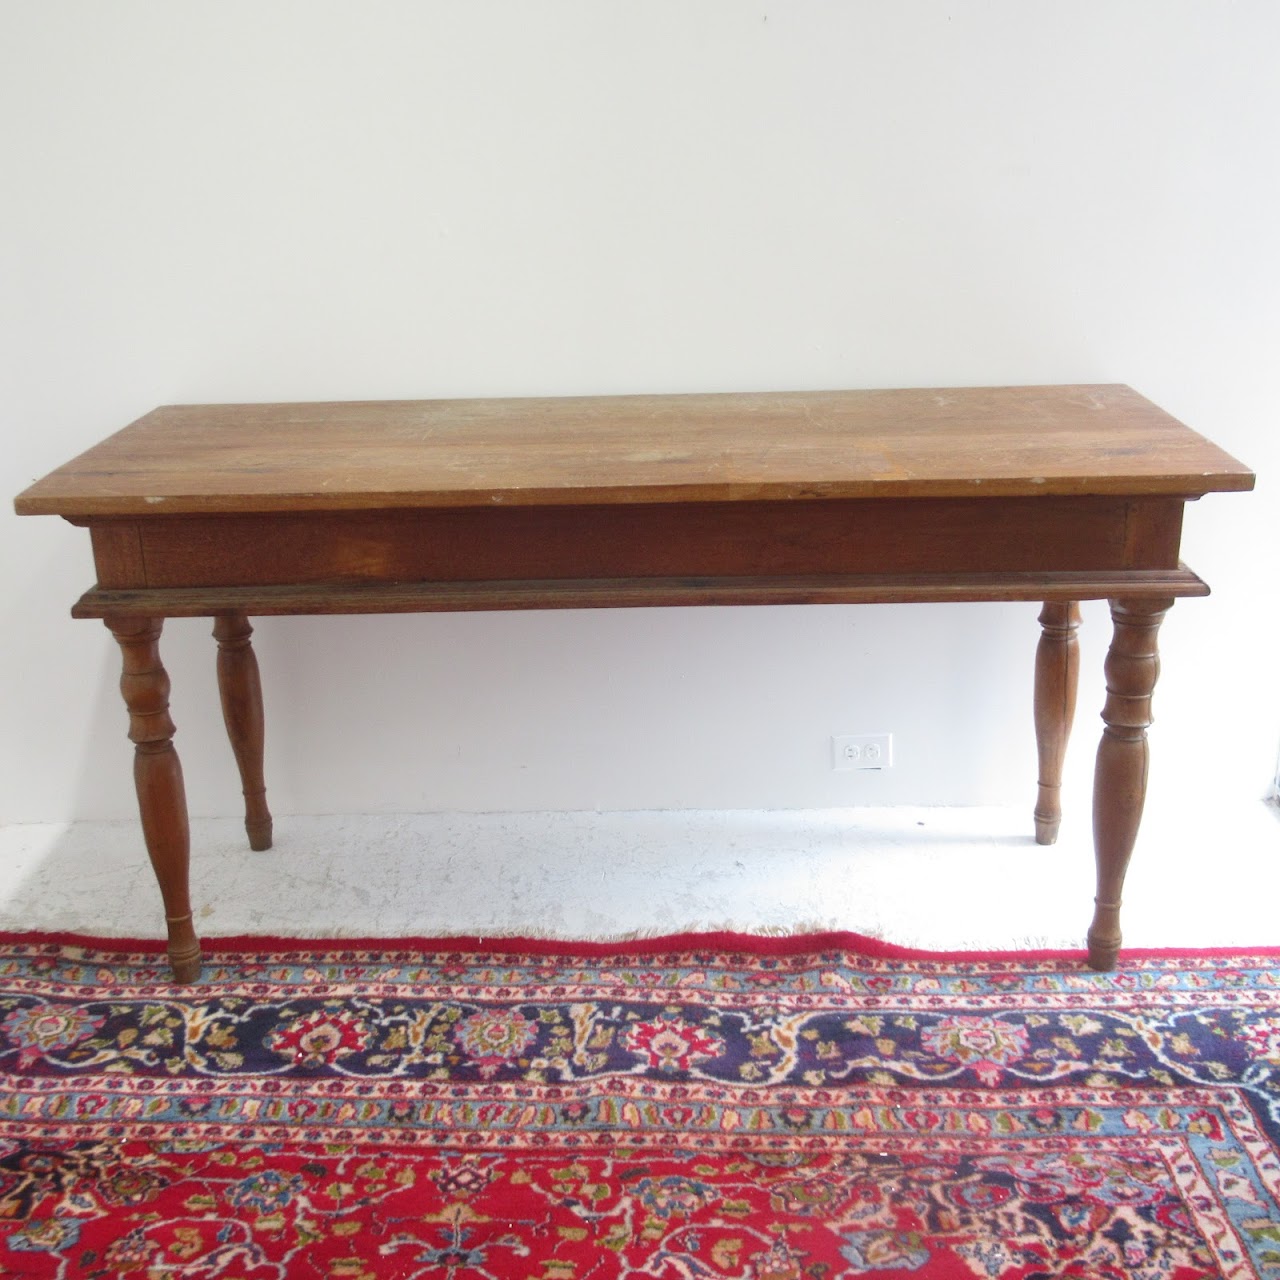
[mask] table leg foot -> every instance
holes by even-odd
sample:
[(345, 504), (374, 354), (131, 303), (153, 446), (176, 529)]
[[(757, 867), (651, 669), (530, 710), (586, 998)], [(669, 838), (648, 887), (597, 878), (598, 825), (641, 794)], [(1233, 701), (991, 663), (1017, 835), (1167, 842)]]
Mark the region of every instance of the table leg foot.
[(1036, 654), (1034, 700), (1034, 719), (1039, 760), (1038, 794), (1034, 815), (1037, 844), (1050, 846), (1056, 842), (1061, 820), (1061, 782), (1066, 748), (1075, 712), (1078, 681), (1079, 651), (1077, 633), (1080, 623), (1080, 610), (1077, 602), (1046, 602), (1039, 617), (1042, 632)]
[(200, 944), (194, 929), (189, 889), (189, 827), (182, 768), (172, 741), (175, 729), (168, 707), (170, 681), (158, 654), (163, 620), (158, 618), (108, 617), (104, 620), (122, 649), (123, 667), (120, 686), (130, 717), (129, 739), (135, 744), (134, 776), (144, 840), (164, 903), (170, 964), (176, 982), (192, 982), (200, 975)]
[(169, 940), (167, 951), (171, 971), (175, 982), (184, 984), (198, 981), (202, 966), (202, 956), (200, 942), (195, 933), (192, 918), (188, 916), (183, 919), (168, 919)]
[(251, 642), (252, 628), (244, 613), (219, 614), (214, 620), (213, 634), (218, 643), (217, 673), (224, 720), (241, 777), (245, 806), (245, 826), (251, 849), (266, 850), (272, 845), (272, 818), (267, 806), (263, 768), (264, 736), (264, 719), (259, 669)]
[(1173, 599), (1123, 599), (1110, 601), (1114, 631), (1105, 666), (1107, 696), (1102, 715), (1104, 726), (1095, 769), (1093, 820), (1097, 881), (1094, 918), (1088, 933), (1089, 965), (1100, 970), (1113, 969), (1121, 943), (1120, 910), (1124, 880), (1141, 819), (1147, 783), (1148, 759), (1147, 729), (1152, 722), (1151, 699), (1159, 671), (1158, 629)]

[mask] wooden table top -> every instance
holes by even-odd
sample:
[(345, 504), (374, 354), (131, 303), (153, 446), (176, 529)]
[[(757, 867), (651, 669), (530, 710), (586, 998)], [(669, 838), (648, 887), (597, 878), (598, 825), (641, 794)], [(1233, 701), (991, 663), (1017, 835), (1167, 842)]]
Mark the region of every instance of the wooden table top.
[(1250, 489), (1255, 478), (1245, 466), (1126, 386), (1099, 385), (943, 389), (187, 406), (160, 407), (45, 477), (15, 499), (18, 513), (80, 517), (572, 504), (609, 504), (881, 497), (910, 498), (1052, 495), (1182, 495)]

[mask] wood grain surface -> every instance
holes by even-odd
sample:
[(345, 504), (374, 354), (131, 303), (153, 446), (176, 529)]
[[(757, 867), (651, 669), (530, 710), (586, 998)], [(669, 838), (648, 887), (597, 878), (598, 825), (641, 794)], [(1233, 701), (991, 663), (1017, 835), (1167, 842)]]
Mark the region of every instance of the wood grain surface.
[(158, 408), (34, 484), (15, 501), (18, 513), (82, 517), (521, 505), (606, 504), (880, 497), (927, 498), (1096, 494), (1197, 496), (1206, 492), (1252, 488), (1249, 469), (1126, 386), (1103, 385), (519, 399), (188, 406)]

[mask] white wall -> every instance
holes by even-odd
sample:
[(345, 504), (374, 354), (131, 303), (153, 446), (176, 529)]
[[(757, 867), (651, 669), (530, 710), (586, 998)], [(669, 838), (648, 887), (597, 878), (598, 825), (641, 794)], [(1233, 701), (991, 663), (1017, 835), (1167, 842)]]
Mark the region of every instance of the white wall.
[[(361, 2), (0, 0), (0, 458), (6, 495), (160, 402), (1126, 381), (1260, 470), (1255, 495), (1211, 497), (1189, 510), (1184, 553), (1216, 595), (1177, 605), (1166, 626), (1152, 782), (1172, 805), (1251, 804), (1268, 789), (1280, 730), (1275, 593), (1280, 216), (1280, 6), (1271, 1), (787, 0)], [(277, 812), (1019, 802), (1034, 798), (1029, 701), (1034, 606), (917, 606), (263, 620), (257, 645), (267, 681), (269, 784)], [(56, 520), (3, 516), (4, 657), (0, 679), (0, 818), (16, 822), (133, 813), (115, 647), (99, 624), (69, 622), (66, 609), (92, 578), (86, 535)], [(193, 813), (233, 813), (238, 789), (220, 730), (206, 622), (170, 623), (166, 650)], [(1106, 606), (1089, 606), (1074, 777), (1087, 775), (1096, 735)], [(898, 767), (880, 776), (829, 772), (829, 735), (886, 728), (896, 733)]]

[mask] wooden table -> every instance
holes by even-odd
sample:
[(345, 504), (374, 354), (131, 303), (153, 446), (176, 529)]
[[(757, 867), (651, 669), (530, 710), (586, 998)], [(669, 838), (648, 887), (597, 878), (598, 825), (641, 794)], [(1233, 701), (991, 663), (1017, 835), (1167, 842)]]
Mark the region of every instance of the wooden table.
[(248, 616), (532, 608), (1005, 600), (1043, 601), (1034, 701), (1040, 772), (1035, 837), (1050, 844), (1057, 836), (1062, 758), (1076, 697), (1078, 600), (1108, 598), (1114, 623), (1093, 800), (1098, 893), (1087, 945), (1093, 968), (1113, 967), (1120, 943), (1119, 896), (1142, 810), (1159, 624), (1176, 597), (1207, 594), (1207, 586), (1178, 560), (1184, 504), (1208, 492), (1251, 489), (1249, 470), (1127, 387), (1110, 385), (679, 396), (160, 407), (39, 481), (15, 500), (20, 514), (56, 514), (89, 529), (98, 578), (72, 614), (103, 619), (120, 644), (143, 834), (164, 901), (174, 978), (193, 981), (201, 966), (189, 895), (187, 810), (158, 644), (165, 617), (212, 615), (224, 717), (244, 784), (249, 842), (257, 850), (272, 843), (262, 772), (263, 710)]

